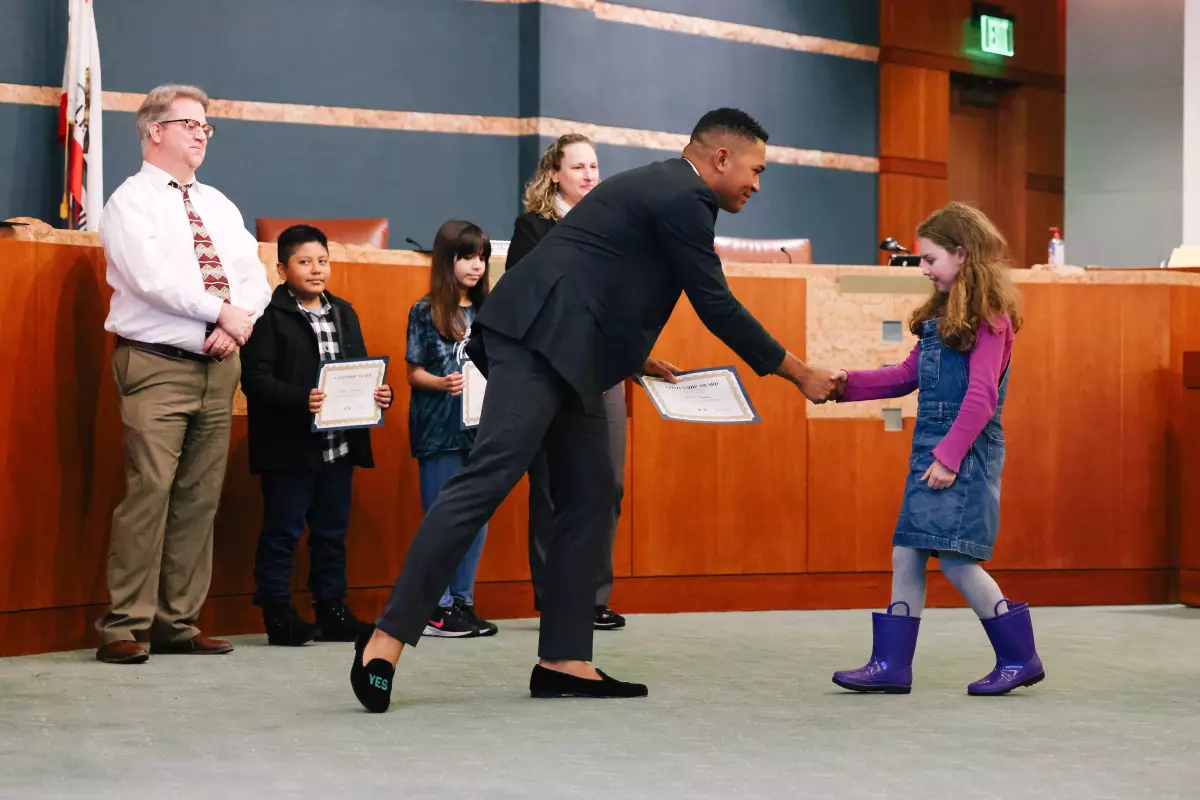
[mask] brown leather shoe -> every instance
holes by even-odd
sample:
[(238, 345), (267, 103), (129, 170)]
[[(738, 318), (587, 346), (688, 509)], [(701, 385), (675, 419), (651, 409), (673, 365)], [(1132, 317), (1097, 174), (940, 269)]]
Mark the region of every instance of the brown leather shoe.
[(202, 634), (198, 634), (191, 639), (183, 642), (165, 643), (152, 643), (150, 653), (155, 654), (210, 655), (225, 654), (231, 652), (234, 648), (231, 642), (207, 637)]
[(101, 646), (96, 652), (96, 659), (102, 662), (113, 664), (134, 664), (147, 662), (149, 655), (135, 640), (118, 640)]

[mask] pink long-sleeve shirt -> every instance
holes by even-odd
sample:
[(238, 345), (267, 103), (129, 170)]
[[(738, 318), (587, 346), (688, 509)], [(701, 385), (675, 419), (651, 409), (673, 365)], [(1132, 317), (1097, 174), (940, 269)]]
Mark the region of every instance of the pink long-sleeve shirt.
[[(1013, 333), (1010, 317), (1004, 315), (996, 321), (997, 330), (992, 330), (986, 322), (979, 324), (976, 344), (968, 356), (969, 382), (959, 413), (949, 431), (933, 451), (934, 457), (951, 470), (958, 472), (967, 453), (997, 409), (1000, 377), (1011, 356)], [(873, 370), (849, 371), (843, 401), (852, 402), (905, 396), (918, 388), (919, 343), (902, 364)]]

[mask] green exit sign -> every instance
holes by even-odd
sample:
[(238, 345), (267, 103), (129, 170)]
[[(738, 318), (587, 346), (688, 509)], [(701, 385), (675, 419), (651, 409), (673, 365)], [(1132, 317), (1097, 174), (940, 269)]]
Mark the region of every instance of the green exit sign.
[(1014, 56), (1014, 22), (1010, 19), (992, 16), (984, 14), (980, 16), (981, 49), (987, 53), (1008, 57)]

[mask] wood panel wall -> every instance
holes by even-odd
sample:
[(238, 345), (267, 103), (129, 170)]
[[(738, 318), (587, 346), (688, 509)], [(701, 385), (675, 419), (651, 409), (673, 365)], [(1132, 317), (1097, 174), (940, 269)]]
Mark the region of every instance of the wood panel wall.
[(1172, 293), (1170, 322), (1172, 330), (1170, 364), (1168, 372), (1169, 428), (1166, 441), (1167, 457), (1167, 512), (1169, 547), (1177, 554), (1179, 599), (1189, 605), (1200, 606), (1200, 389), (1185, 389), (1183, 377), (1183, 352), (1200, 352), (1200, 289), (1177, 287)]
[[(1010, 60), (976, 53), (970, 25), (971, 0), (881, 0), (879, 237), (893, 236), (910, 247), (916, 224), (949, 200), (976, 198), (956, 197), (950, 186), (951, 149), (978, 147), (951, 134), (951, 76), (957, 74), (996, 79), (1004, 89), (994, 129), (988, 136), (999, 144), (992, 156), (999, 165), (992, 195), (981, 203), (995, 209), (996, 221), (1007, 236), (1017, 267), (1045, 262), (1050, 225), (1062, 226), (1065, 126), (1065, 0), (1007, 0), (999, 3), (1016, 21), (1016, 55)], [(966, 151), (963, 160), (985, 155)]]
[[(1157, 285), (1086, 286), (1025, 284), (1026, 326), (1017, 338), (1005, 423), (1009, 446), (995, 574), (1010, 595), (1040, 604), (1167, 602), (1181, 592), (1200, 604), (1200, 394), (1182, 390), (1182, 350), (1200, 350), (1200, 288)], [(902, 492), (911, 432), (885, 433), (878, 419), (812, 419), (795, 389), (778, 378), (757, 378), (705, 330), (686, 301), (681, 302), (656, 352), (683, 367), (735, 364), (764, 423), (726, 428), (662, 421), (638, 388), (632, 395), (625, 510), (617, 548), (616, 606), (630, 612), (877, 606), (886, 600), (890, 579), (890, 537)], [(108, 363), (112, 338), (101, 331), (109, 300), (99, 248), (0, 241), (0, 259), (11, 277), (0, 297), (0, 336), (15, 346), (0, 349), (0, 375), (11, 388), (0, 421), (0, 655), (94, 646), (93, 623), (106, 602), (105, 565), (109, 519), (123, 491), (121, 428)], [(349, 551), (350, 601), (366, 617), (380, 609), (421, 516), (417, 476), (406, 436), (407, 393), (401, 389), (384, 427), (374, 432), (377, 467), (357, 474)], [(259, 631), (259, 613), (251, 604), (253, 551), (261, 516), (258, 483), (248, 472), (244, 418), (237, 417), (216, 536), (213, 586), (201, 625), (215, 634)], [(425, 291), (427, 271), (420, 267), (336, 263), (332, 289), (356, 304), (371, 351), (396, 355), (404, 350), (405, 309)], [(520, 486), (492, 520), (476, 599), (483, 613), (502, 619), (532, 615), (526, 556), (526, 493)], [(803, 355), (808, 313), (804, 279), (733, 277), (730, 283), (741, 299), (791, 350)], [(950, 588), (936, 577), (929, 594), (934, 605), (959, 604)], [(303, 547), (295, 579), (296, 603), (305, 604)]]
[[(780, 378), (758, 378), (726, 347), (705, 330), (689, 304), (683, 299), (655, 349), (658, 355), (685, 369), (724, 365), (735, 365), (763, 422), (755, 425), (705, 425), (663, 421), (640, 389), (634, 397), (633, 476), (633, 514), (634, 524), (633, 575), (640, 576), (796, 573), (807, 572), (806, 553), (807, 519), (803, 512), (803, 489), (807, 480), (805, 406), (797, 390)], [(784, 278), (731, 278), (730, 285), (741, 301), (791, 350), (803, 356), (806, 312), (804, 280)]]

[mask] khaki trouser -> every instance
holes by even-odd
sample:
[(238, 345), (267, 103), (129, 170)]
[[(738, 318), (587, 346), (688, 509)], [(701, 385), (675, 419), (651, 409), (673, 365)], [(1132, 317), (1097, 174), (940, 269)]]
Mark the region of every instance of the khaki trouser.
[(124, 430), (126, 495), (113, 514), (108, 565), (110, 608), (96, 625), (103, 643), (134, 639), (136, 633), (148, 631), (153, 642), (187, 642), (199, 632), (195, 625), (209, 588), (212, 563), (213, 522), (221, 494), (230, 440), (232, 398), (241, 373), (237, 354), (222, 361), (206, 364), (122, 346), (113, 353), (112, 368)]

